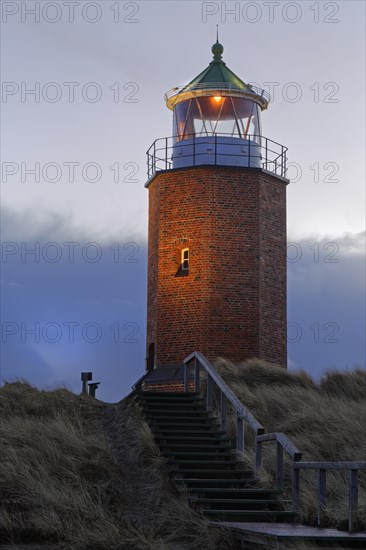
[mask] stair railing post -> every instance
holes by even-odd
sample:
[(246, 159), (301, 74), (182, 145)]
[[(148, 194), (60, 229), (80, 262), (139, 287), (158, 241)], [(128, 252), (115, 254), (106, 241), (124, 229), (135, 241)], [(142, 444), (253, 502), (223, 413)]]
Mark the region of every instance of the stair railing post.
[(244, 421), (242, 417), (238, 414), (237, 415), (237, 450), (241, 452), (244, 452)]
[(188, 392), (189, 390), (189, 375), (188, 364), (186, 363), (184, 363), (184, 392)]
[(207, 411), (211, 412), (213, 409), (213, 385), (211, 376), (207, 372), (207, 379), (206, 398), (206, 405)]
[(295, 469), (295, 464), (293, 461), (292, 480), (292, 512), (297, 513), (298, 509), (299, 501), (300, 469), (296, 468)]
[(283, 448), (281, 444), (277, 440), (276, 451), (276, 478), (277, 490), (282, 491), (283, 489)]
[(318, 505), (317, 516), (318, 514), (317, 521), (319, 527), (322, 523), (322, 518), (325, 507), (326, 501), (326, 469), (318, 469), (318, 485), (317, 490), (318, 494), (317, 495)]
[(221, 391), (221, 416), (220, 420), (221, 428), (222, 431), (226, 431), (227, 419), (227, 403), (225, 394)]
[(255, 445), (255, 479), (259, 479), (259, 475), (261, 470), (262, 462), (262, 442), (260, 441), (256, 438)]
[(195, 378), (194, 387), (194, 391), (199, 393), (200, 391), (200, 365), (195, 356), (194, 363), (194, 368)]
[(349, 531), (353, 531), (357, 529), (357, 523), (358, 501), (358, 470), (352, 468), (349, 472), (349, 510), (348, 527)]

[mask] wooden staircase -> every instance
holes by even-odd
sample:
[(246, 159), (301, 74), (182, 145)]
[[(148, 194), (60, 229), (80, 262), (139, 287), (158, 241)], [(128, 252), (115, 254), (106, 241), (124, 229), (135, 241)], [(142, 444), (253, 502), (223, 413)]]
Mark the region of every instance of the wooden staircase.
[[(145, 374), (133, 387), (133, 396), (139, 403), (165, 459), (170, 476), (187, 497), (191, 505), (214, 523), (229, 528), (240, 542), (254, 548), (293, 549), (300, 540), (303, 548), (318, 548), (366, 549), (366, 532), (358, 530), (358, 474), (366, 470), (366, 461), (355, 462), (341, 461), (303, 461), (301, 452), (285, 434), (280, 432), (266, 433), (265, 429), (238, 398), (209, 361), (199, 352), (194, 352), (184, 359), (182, 380), (178, 381), (183, 390), (177, 390), (177, 368), (167, 368), (163, 378), (164, 391), (157, 391), (162, 373), (154, 370)], [(326, 477), (328, 471), (347, 472), (349, 480), (348, 511), (348, 532), (323, 527), (323, 512), (326, 502)], [(300, 472), (309, 469), (317, 472), (317, 527), (305, 526), (295, 522), (300, 498)], [(262, 446), (276, 444), (275, 465), (276, 489), (262, 489), (256, 481), (262, 468)], [(241, 458), (246, 449), (245, 434), (249, 428), (254, 438), (255, 460), (254, 471), (247, 471)], [(284, 455), (292, 469), (291, 503), (281, 500), (284, 484)], [(236, 441), (232, 443), (226, 434), (228, 406), (236, 416)], [(200, 371), (205, 373), (205, 398), (200, 397)], [(218, 418), (213, 415), (215, 390), (219, 405)], [(174, 392), (166, 392), (169, 379), (173, 382)], [(153, 391), (144, 391), (144, 383)]]
[(215, 521), (242, 522), (276, 522), (293, 521), (294, 513), (285, 509), (285, 502), (281, 501), (278, 491), (260, 488), (254, 479), (253, 472), (245, 469), (243, 463), (225, 432), (221, 430), (217, 419), (206, 410), (203, 399), (196, 393), (141, 392), (135, 396), (142, 409), (143, 413), (153, 432), (162, 454), (165, 458), (170, 477), (185, 491), (191, 505), (205, 516)]

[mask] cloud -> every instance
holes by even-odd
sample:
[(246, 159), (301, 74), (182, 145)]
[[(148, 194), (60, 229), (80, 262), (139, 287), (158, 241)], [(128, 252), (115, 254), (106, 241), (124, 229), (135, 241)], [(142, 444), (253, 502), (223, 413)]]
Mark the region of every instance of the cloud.
[(364, 233), (349, 234), (338, 236), (329, 235), (322, 238), (307, 238), (290, 245), (288, 269), (288, 347), (290, 362), (295, 363), (298, 368), (304, 368), (317, 379), (328, 368), (346, 368), (350, 365), (364, 366), (365, 356), (364, 338), (365, 328), (365, 264)]
[(145, 239), (136, 225), (132, 229), (122, 222), (119, 227), (114, 223), (110, 229), (101, 230), (100, 223), (91, 224), (89, 220), (80, 220), (76, 215), (75, 211), (64, 209), (61, 213), (50, 209), (40, 209), (28, 208), (18, 209), (2, 207), (2, 242), (32, 241), (54, 242), (96, 242), (102, 245), (109, 243), (113, 245), (113, 241), (128, 242), (136, 240), (143, 243)]
[(336, 240), (341, 250), (344, 255), (365, 255), (365, 250), (366, 232), (365, 231), (354, 234), (350, 233), (346, 233), (340, 237)]
[(299, 240), (293, 239), (290, 234), (288, 238), (288, 244), (293, 243), (295, 246), (297, 242), (301, 243), (301, 250), (311, 250), (315, 260), (319, 254), (319, 251), (322, 251), (323, 257), (319, 259), (325, 263), (338, 263), (333, 260), (341, 255), (365, 255), (366, 247), (366, 231), (360, 231), (362, 232), (355, 233), (347, 232), (340, 235), (333, 235), (325, 234), (321, 235), (317, 234), (304, 236)]
[[(70, 218), (42, 218), (34, 227), (31, 218), (19, 216), (9, 218), (6, 238), (19, 244), (19, 250), (3, 259), (3, 288), (2, 315), (3, 325), (2, 378), (23, 377), (42, 387), (60, 383), (67, 384), (74, 391), (80, 391), (80, 371), (94, 371), (94, 380), (100, 381), (99, 397), (107, 401), (117, 401), (129, 392), (132, 384), (144, 373), (146, 312), (147, 250), (144, 244), (125, 249), (123, 241), (116, 247), (102, 242), (86, 249), (93, 236), (78, 233), (79, 244), (74, 250), (74, 259), (70, 261), (69, 250), (63, 243), (77, 238), (70, 229)], [(288, 329), (289, 369), (302, 368), (316, 378), (329, 368), (347, 368), (355, 364), (363, 365), (365, 320), (364, 315), (364, 257), (362, 253), (363, 233), (299, 240), (288, 251)], [(39, 243), (38, 255), (22, 253), (22, 243), (27, 251), (35, 246), (35, 240)], [(60, 247), (61, 257), (53, 262), (57, 248), (47, 247), (51, 239)], [(28, 227), (32, 237), (18, 243), (19, 234), (23, 239)], [(326, 247), (330, 243), (336, 243), (338, 247)], [(95, 261), (91, 261), (97, 251), (99, 255)]]

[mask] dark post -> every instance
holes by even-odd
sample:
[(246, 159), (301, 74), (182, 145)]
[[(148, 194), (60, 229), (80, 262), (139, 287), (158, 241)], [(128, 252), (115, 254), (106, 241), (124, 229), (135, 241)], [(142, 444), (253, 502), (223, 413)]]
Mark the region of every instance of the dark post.
[(262, 442), (258, 440), (256, 436), (255, 449), (255, 478), (258, 479), (259, 477), (260, 472), (262, 463)]
[(319, 469), (318, 472), (318, 526), (321, 526), (322, 522), (322, 518), (326, 503), (326, 469)]
[(295, 463), (293, 463), (292, 478), (292, 511), (297, 514), (298, 508), (299, 500), (299, 496), (300, 474), (300, 470), (295, 467)]
[(221, 393), (221, 406), (220, 423), (221, 429), (222, 431), (226, 431), (226, 422), (227, 410), (227, 406), (226, 397), (222, 390)]
[(276, 477), (277, 489), (281, 491), (283, 491), (283, 448), (281, 444), (277, 441), (276, 456)]
[(87, 382), (92, 380), (92, 372), (83, 372), (81, 373), (82, 389), (82, 394), (87, 394)]
[(242, 417), (237, 412), (237, 450), (241, 452), (244, 452), (244, 421)]
[(213, 386), (212, 379), (210, 375), (211, 374), (207, 374), (207, 400), (206, 407), (208, 411), (212, 412), (213, 408)]
[(157, 162), (156, 145), (156, 141), (158, 140), (155, 140), (154, 145), (154, 158), (153, 173), (155, 173), (158, 168), (157, 166)]
[(358, 503), (358, 469), (351, 469), (349, 472), (349, 523), (348, 521), (349, 527), (349, 531), (355, 531), (357, 528), (357, 515), (358, 509), (357, 511)]
[(93, 398), (95, 398), (96, 390), (97, 390), (100, 383), (100, 382), (96, 383), (89, 383), (89, 396)]
[(189, 376), (188, 363), (184, 363), (184, 392), (188, 392), (189, 390)]
[(199, 393), (200, 391), (200, 366), (198, 362), (196, 357), (195, 356), (194, 363), (194, 368), (195, 378), (194, 387), (194, 391)]

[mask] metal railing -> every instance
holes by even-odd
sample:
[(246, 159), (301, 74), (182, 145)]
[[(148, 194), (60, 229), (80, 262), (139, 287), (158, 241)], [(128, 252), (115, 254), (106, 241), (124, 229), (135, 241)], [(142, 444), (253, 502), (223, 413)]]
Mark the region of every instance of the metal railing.
[(189, 392), (189, 368), (194, 365), (194, 388), (196, 392), (200, 392), (200, 368), (204, 369), (207, 375), (206, 394), (206, 407), (208, 411), (213, 411), (213, 391), (215, 385), (220, 393), (220, 415), (221, 429), (226, 430), (227, 408), (227, 402), (232, 406), (236, 415), (236, 449), (243, 453), (245, 449), (244, 426), (244, 419), (248, 424), (255, 435), (255, 477), (258, 478), (262, 465), (262, 443), (276, 441), (276, 485), (278, 490), (284, 490), (284, 451), (292, 461), (292, 510), (295, 514), (298, 510), (300, 490), (300, 470), (311, 469), (318, 471), (317, 494), (317, 518), (318, 526), (321, 526), (326, 502), (326, 470), (349, 471), (349, 479), (348, 531), (354, 531), (357, 527), (358, 499), (358, 470), (366, 470), (366, 461), (354, 462), (331, 462), (301, 461), (303, 455), (286, 435), (278, 432), (266, 434), (264, 428), (239, 399), (204, 355), (199, 352), (193, 352), (184, 359), (184, 390)]
[[(174, 168), (173, 162), (174, 146), (179, 146), (179, 160), (186, 159), (186, 166), (196, 166), (208, 164), (239, 167), (244, 166), (248, 168), (260, 168), (281, 177), (286, 178), (287, 170), (287, 154), (288, 148), (266, 137), (252, 134), (248, 135), (244, 139), (231, 134), (219, 133), (215, 133), (203, 136), (194, 134), (185, 135), (184, 141), (175, 136), (156, 139), (147, 151), (147, 173), (150, 180), (157, 172), (169, 170)], [(223, 142), (220, 138), (233, 138), (229, 145)], [(185, 153), (183, 146), (186, 140), (189, 145)], [(248, 144), (247, 152), (243, 153), (243, 144)], [(210, 153), (203, 149), (205, 145), (209, 146)], [(242, 159), (246, 159), (245, 164)]]

